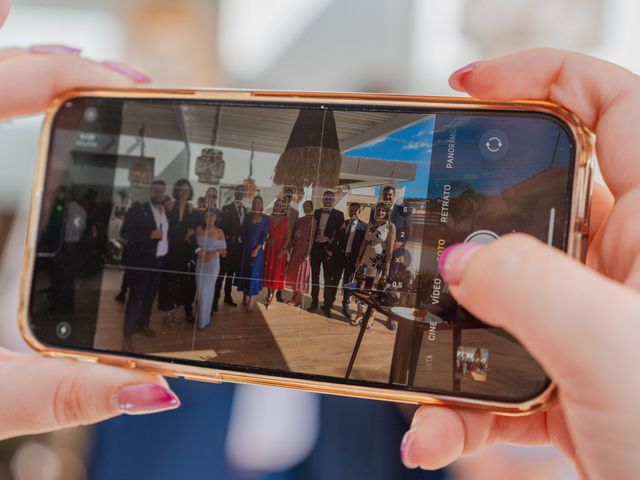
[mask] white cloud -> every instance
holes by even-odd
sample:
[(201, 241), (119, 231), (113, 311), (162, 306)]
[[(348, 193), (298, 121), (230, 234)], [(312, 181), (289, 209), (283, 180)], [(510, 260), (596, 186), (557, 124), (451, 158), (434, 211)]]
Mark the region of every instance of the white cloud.
[(431, 149), (431, 142), (422, 140), (423, 141), (416, 141), (410, 142), (405, 145), (403, 145), (402, 149), (407, 150), (415, 150), (423, 148)]

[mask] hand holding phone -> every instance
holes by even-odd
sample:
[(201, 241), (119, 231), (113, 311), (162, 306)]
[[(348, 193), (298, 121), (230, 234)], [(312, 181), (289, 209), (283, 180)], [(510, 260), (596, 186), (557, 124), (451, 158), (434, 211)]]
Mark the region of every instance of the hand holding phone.
[[(178, 407), (179, 401), (160, 376), (137, 371), (20, 353), (0, 348), (0, 382), (4, 387), (0, 396), (0, 440), (23, 435), (36, 434), (79, 425), (86, 425), (126, 413), (149, 413)], [(29, 48), (16, 48), (0, 49), (0, 57), (12, 63), (0, 65), (0, 89), (3, 93), (3, 100), (0, 106), (0, 118), (4, 120), (15, 116), (41, 112), (52, 98), (67, 90), (87, 83), (114, 88), (135, 88), (137, 82), (108, 67), (110, 62), (100, 63), (81, 57), (79, 49), (55, 45), (36, 45)], [(92, 226), (86, 236), (92, 239), (99, 235), (99, 230)], [(9, 10), (2, 8), (0, 12), (0, 26)], [(69, 326), (64, 324), (58, 327), (60, 332), (67, 335)], [(14, 314), (10, 313), (3, 320), (10, 321)]]
[(529, 349), (560, 387), (559, 404), (528, 418), (500, 418), (488, 413), (477, 413), (440, 407), (419, 408), (403, 444), (404, 464), (431, 469), (443, 467), (463, 455), (470, 455), (495, 443), (513, 443), (527, 445), (554, 444), (567, 456), (578, 463), (580, 475), (590, 478), (640, 478), (640, 464), (635, 453), (640, 430), (637, 405), (640, 381), (637, 372), (637, 351), (640, 334), (640, 262), (640, 231), (635, 227), (640, 196), (640, 164), (636, 161), (639, 145), (637, 135), (626, 135), (630, 125), (638, 125), (640, 108), (640, 84), (631, 72), (607, 62), (574, 53), (544, 49), (519, 53), (483, 62), (470, 73), (452, 77), (451, 84), (477, 97), (490, 99), (533, 98), (561, 100), (588, 121), (598, 137), (600, 167), (612, 192), (600, 185), (594, 191), (590, 218), (591, 230), (586, 267), (529, 237), (514, 234), (468, 252), (468, 247), (456, 247), (441, 260), (441, 267), (457, 301), (489, 324), (507, 329)]

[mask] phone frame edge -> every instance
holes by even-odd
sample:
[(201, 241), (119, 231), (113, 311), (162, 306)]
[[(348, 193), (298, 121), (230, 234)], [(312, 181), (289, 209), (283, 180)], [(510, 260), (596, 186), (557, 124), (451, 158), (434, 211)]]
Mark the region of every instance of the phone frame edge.
[(34, 172), (22, 268), (18, 318), (20, 332), (29, 346), (45, 355), (139, 369), (170, 377), (178, 377), (214, 383), (229, 382), (290, 388), (314, 392), (415, 404), (435, 404), (490, 412), (502, 415), (524, 415), (547, 408), (556, 401), (556, 389), (553, 382), (536, 397), (520, 402), (511, 403), (387, 389), (281, 377), (170, 363), (127, 356), (49, 347), (36, 340), (29, 326), (29, 303), (36, 249), (38, 222), (40, 216), (48, 151), (53, 120), (60, 106), (74, 97), (100, 97), (185, 100), (212, 100), (276, 102), (317, 103), (325, 100), (332, 105), (356, 105), (393, 106), (458, 109), (479, 109), (497, 111), (533, 111), (549, 114), (561, 120), (569, 129), (575, 141), (574, 173), (567, 254), (581, 261), (585, 259), (594, 156), (594, 136), (575, 114), (556, 104), (545, 101), (520, 100), (516, 101), (488, 101), (463, 97), (432, 97), (408, 95), (234, 90), (146, 89), (75, 89), (59, 95), (47, 107), (41, 131), (36, 164)]

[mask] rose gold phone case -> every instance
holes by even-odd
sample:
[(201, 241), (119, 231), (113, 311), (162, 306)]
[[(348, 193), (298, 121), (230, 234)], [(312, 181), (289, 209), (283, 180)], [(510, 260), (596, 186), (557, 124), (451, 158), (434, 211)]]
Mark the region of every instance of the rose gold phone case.
[(45, 346), (36, 339), (29, 326), (29, 302), (36, 248), (36, 240), (52, 121), (59, 107), (72, 98), (87, 96), (137, 99), (218, 100), (256, 102), (288, 102), (321, 104), (325, 106), (337, 105), (388, 106), (500, 111), (541, 112), (550, 114), (565, 122), (574, 137), (576, 147), (570, 228), (567, 254), (584, 261), (588, 224), (588, 217), (591, 189), (593, 154), (593, 135), (573, 113), (553, 103), (542, 101), (519, 101), (507, 102), (485, 101), (469, 98), (340, 93), (224, 90), (144, 89), (113, 90), (74, 90), (60, 95), (48, 106), (42, 130), (32, 192), (29, 222), (22, 271), (19, 311), (19, 327), (24, 338), (31, 347), (45, 355), (139, 369), (170, 377), (177, 377), (214, 383), (228, 382), (283, 387), (315, 392), (416, 404), (438, 404), (492, 412), (504, 415), (523, 415), (545, 408), (555, 401), (555, 388), (553, 383), (537, 397), (518, 403), (509, 403), (397, 390), (282, 377), (183, 365), (134, 357), (123, 354), (106, 354), (90, 351), (83, 352)]

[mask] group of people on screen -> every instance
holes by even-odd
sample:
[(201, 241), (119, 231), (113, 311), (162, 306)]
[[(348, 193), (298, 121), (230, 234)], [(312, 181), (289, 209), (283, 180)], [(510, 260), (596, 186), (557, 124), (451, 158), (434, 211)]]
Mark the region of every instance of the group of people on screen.
[[(242, 308), (251, 311), (263, 289), (267, 292), (265, 303), (267, 310), (278, 301), (332, 318), (339, 286), (343, 284), (342, 315), (353, 325), (373, 321), (363, 318), (363, 308), (358, 304), (354, 318), (350, 308), (351, 294), (344, 286), (351, 283), (359, 270), (371, 285), (393, 277), (400, 257), (411, 234), (411, 219), (406, 207), (395, 204), (396, 188), (390, 185), (382, 188), (382, 200), (375, 205), (368, 223), (358, 218), (364, 206), (355, 201), (348, 204), (347, 219), (342, 211), (335, 208), (335, 193), (331, 190), (323, 191), (321, 208), (316, 208), (310, 199), (302, 203), (302, 213), (297, 208), (294, 189), (286, 187), (276, 199), (268, 216), (265, 212), (265, 203), (260, 194), (252, 197), (249, 209), (245, 204), (246, 190), (244, 185), (235, 185), (232, 201), (218, 209), (218, 190), (211, 186), (197, 207), (192, 206), (193, 188), (188, 179), (179, 179), (168, 198), (166, 182), (157, 179), (151, 186), (148, 201), (134, 203), (125, 214), (120, 233), (125, 245), (122, 263), (126, 267), (117, 301), (125, 303), (124, 350), (133, 350), (132, 336), (137, 333), (152, 337), (156, 335), (149, 325), (154, 302), (157, 296), (158, 309), (164, 312), (163, 322), (171, 327), (186, 322), (195, 323), (202, 331), (209, 326), (222, 298), (226, 307), (239, 307), (232, 294), (234, 289), (242, 294)], [(393, 321), (388, 321), (387, 328), (394, 329)], [(324, 296), (320, 304), (321, 284)]]

